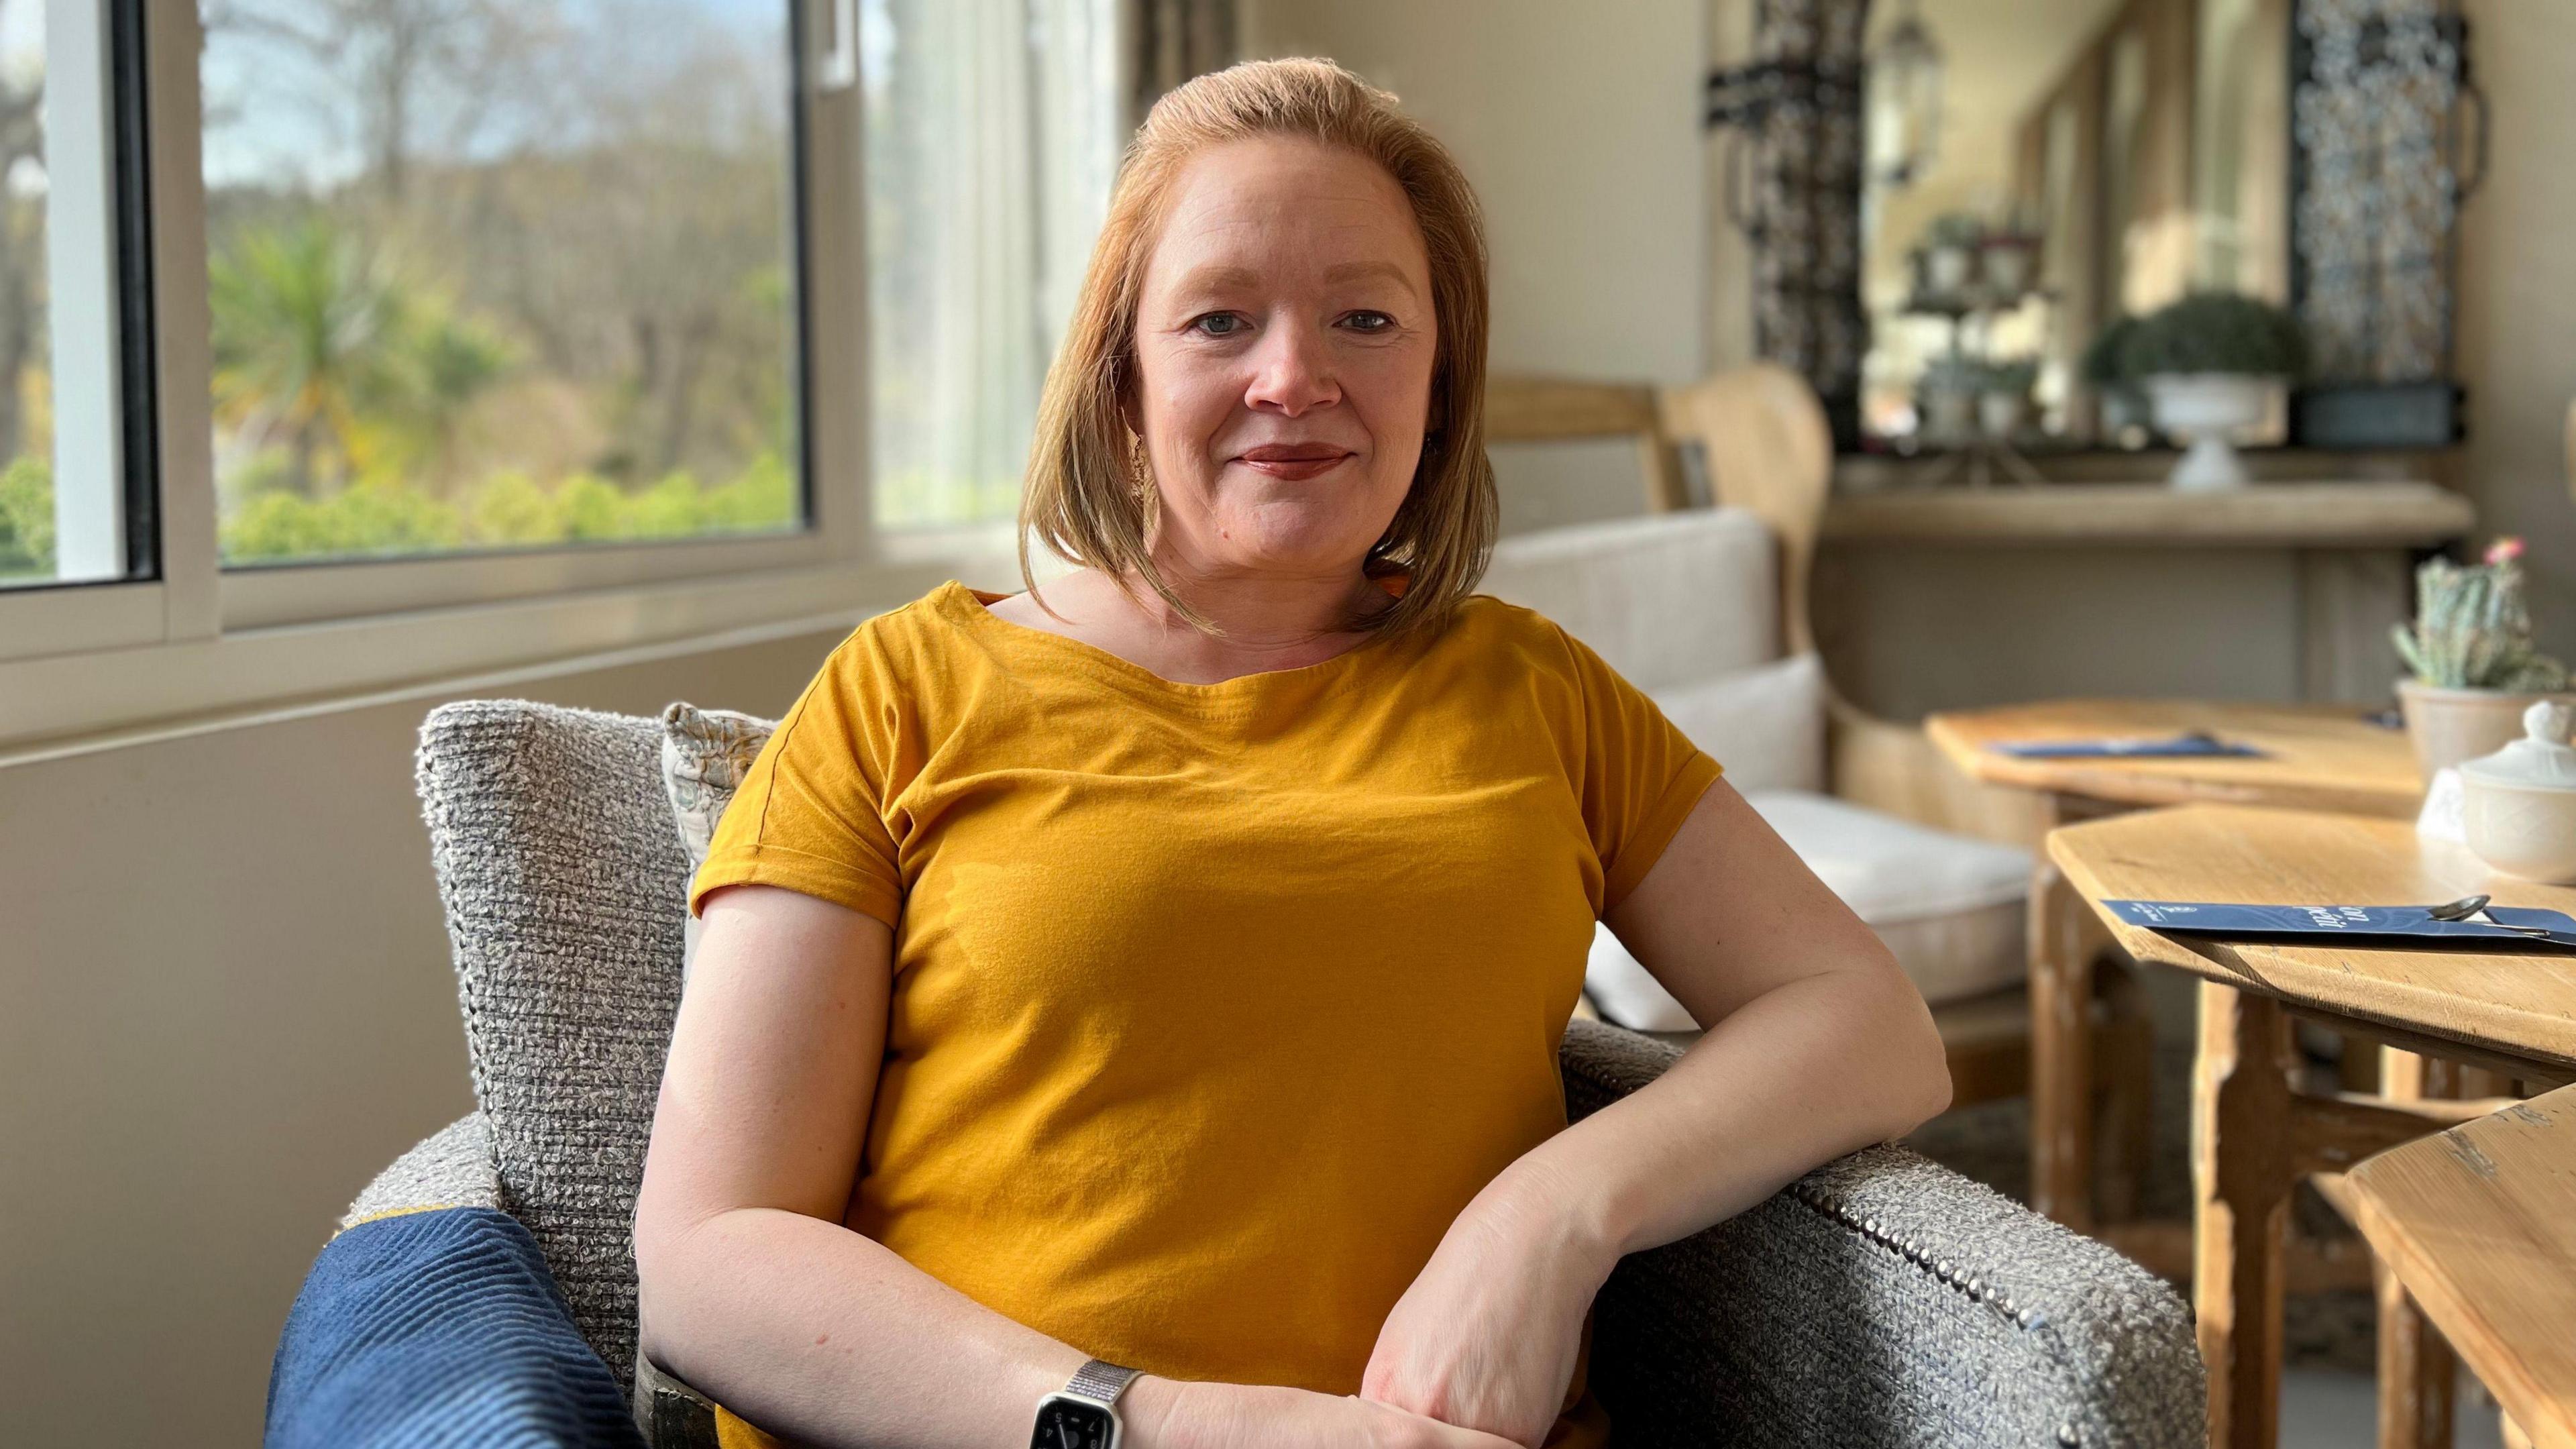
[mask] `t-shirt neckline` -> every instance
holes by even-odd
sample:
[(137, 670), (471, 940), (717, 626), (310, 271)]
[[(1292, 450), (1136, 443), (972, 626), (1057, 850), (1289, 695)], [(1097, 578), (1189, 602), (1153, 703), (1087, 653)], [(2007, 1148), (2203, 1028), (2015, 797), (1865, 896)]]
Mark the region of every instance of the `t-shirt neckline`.
[(1382, 635), (1369, 637), (1329, 658), (1294, 668), (1258, 671), (1208, 683), (1173, 680), (1103, 648), (1079, 639), (1002, 619), (986, 606), (1010, 596), (1009, 592), (982, 590), (952, 579), (939, 586), (931, 602), (940, 613), (974, 632), (1018, 646), (1051, 650), (1093, 671), (1125, 680), (1173, 698), (1189, 701), (1223, 701), (1243, 697), (1273, 686), (1327, 678), (1374, 657), (1385, 640)]

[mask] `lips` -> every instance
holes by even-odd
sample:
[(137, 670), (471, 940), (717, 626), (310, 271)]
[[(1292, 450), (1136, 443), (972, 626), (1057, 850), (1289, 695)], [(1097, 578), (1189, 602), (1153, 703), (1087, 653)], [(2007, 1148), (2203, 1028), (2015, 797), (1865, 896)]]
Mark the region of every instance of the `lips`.
[(1257, 446), (1238, 454), (1235, 460), (1256, 471), (1287, 480), (1304, 480), (1320, 475), (1355, 455), (1351, 450), (1323, 443), (1290, 443)]

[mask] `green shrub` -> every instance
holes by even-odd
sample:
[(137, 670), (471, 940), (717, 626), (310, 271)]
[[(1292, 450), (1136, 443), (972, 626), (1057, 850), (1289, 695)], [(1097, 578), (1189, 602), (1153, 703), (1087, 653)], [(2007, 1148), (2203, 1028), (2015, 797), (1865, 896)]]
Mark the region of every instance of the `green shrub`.
[(2207, 373), (2296, 378), (2306, 367), (2305, 337), (2296, 319), (2280, 307), (2237, 293), (2208, 292), (2191, 294), (2139, 320), (2119, 346), (2119, 369), (2128, 377)]
[(2097, 387), (2108, 387), (2133, 382), (2135, 378), (2127, 372), (2124, 351), (2140, 320), (2125, 313), (2116, 317), (2099, 332), (2080, 358), (2079, 370), (2083, 380)]
[(21, 455), (0, 471), (0, 578), (52, 578), (56, 571), (54, 498), (49, 458), (39, 455)]
[(682, 471), (632, 493), (595, 474), (576, 474), (546, 488), (515, 469), (490, 473), (454, 500), (436, 498), (391, 474), (376, 475), (320, 500), (285, 491), (259, 491), (242, 500), (221, 525), (222, 552), (233, 563), (552, 545), (563, 543), (675, 538), (782, 528), (794, 523), (798, 503), (794, 475), (776, 455), (762, 454), (734, 479), (711, 488)]

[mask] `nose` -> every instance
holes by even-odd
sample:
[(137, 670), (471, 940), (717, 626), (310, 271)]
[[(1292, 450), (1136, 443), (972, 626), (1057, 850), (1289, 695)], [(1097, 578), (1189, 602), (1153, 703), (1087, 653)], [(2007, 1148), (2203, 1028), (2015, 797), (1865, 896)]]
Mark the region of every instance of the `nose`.
[(1254, 411), (1268, 411), (1294, 419), (1313, 408), (1337, 403), (1342, 394), (1330, 360), (1326, 341), (1313, 325), (1290, 322), (1272, 326), (1258, 344), (1251, 359), (1254, 370), (1246, 391), (1245, 404)]

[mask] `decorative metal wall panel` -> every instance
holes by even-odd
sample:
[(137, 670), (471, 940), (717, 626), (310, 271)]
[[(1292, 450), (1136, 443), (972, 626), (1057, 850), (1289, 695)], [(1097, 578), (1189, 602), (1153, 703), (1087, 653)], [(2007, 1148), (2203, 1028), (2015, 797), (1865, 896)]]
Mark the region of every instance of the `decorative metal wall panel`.
[[(2443, 445), (2458, 435), (2457, 405), (2427, 407), (2426, 398), (2456, 398), (2451, 386), (2458, 213), (2477, 177), (2463, 177), (2459, 153), (2462, 103), (2480, 100), (2469, 77), (2465, 23), (2440, 0), (2296, 0), (2292, 50), (2292, 301), (2311, 348), (2311, 378), (2300, 407), (2301, 440), (2320, 444)], [(2370, 394), (2408, 402), (2406, 437), (2355, 435), (2350, 425), (2371, 422)], [(2483, 112), (2475, 129), (2482, 147), (2486, 131)]]

